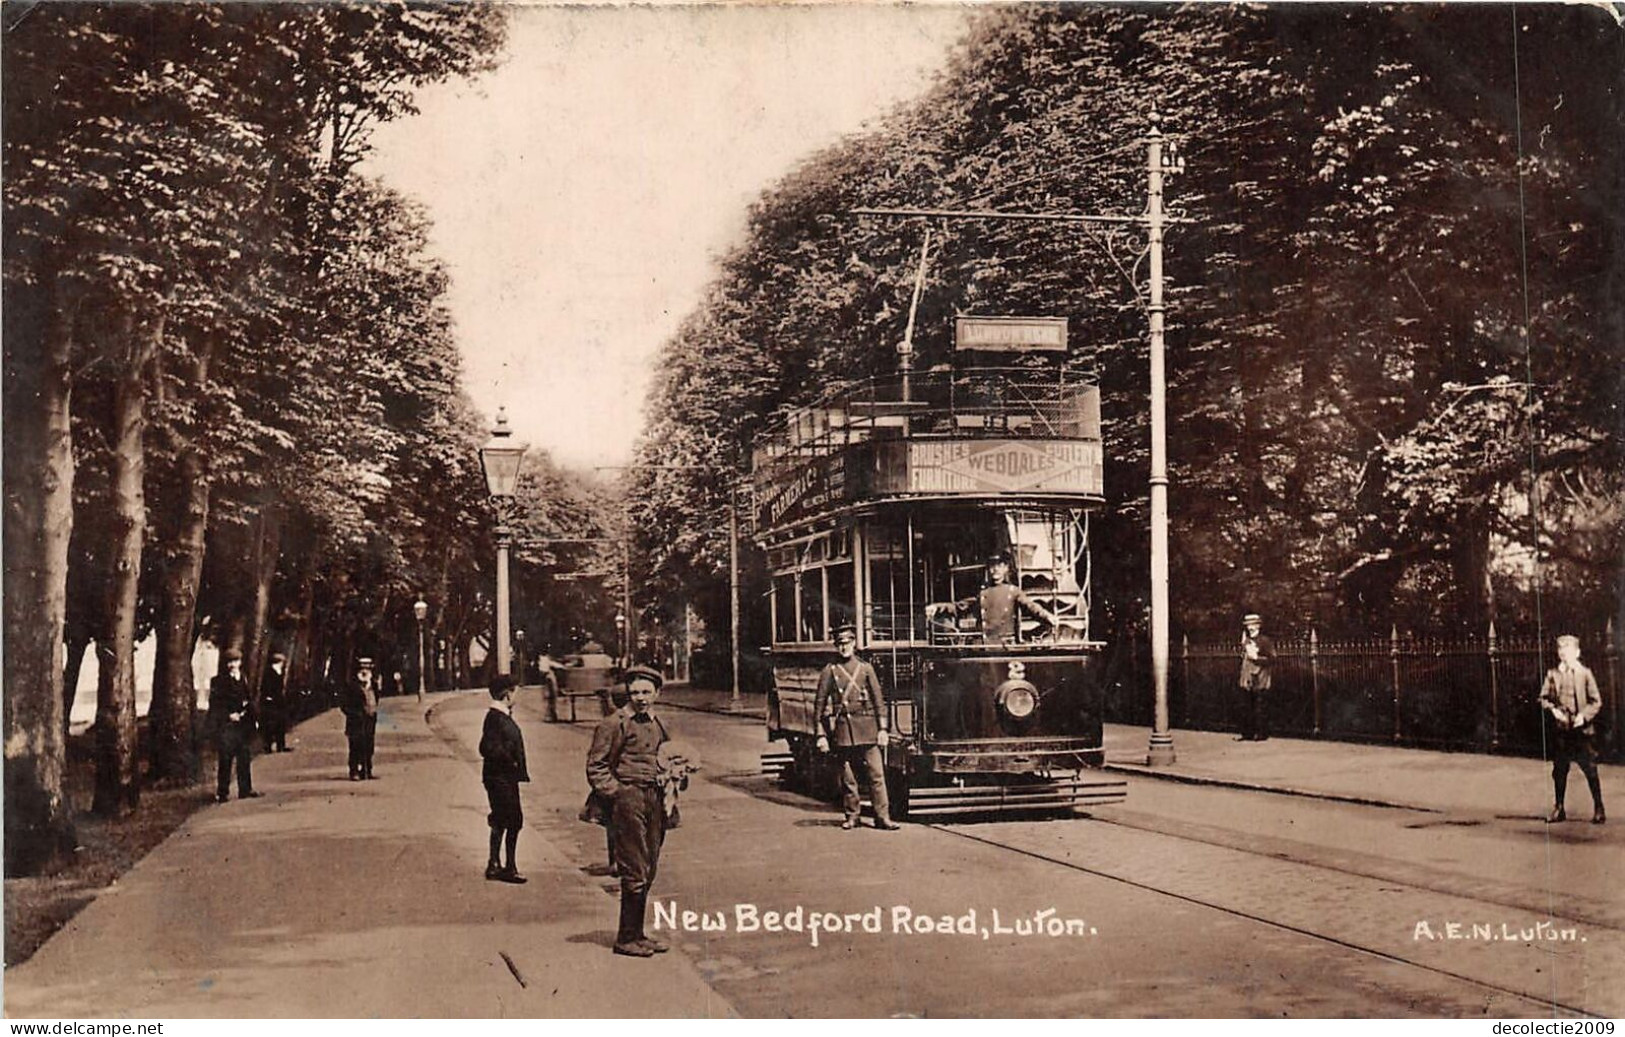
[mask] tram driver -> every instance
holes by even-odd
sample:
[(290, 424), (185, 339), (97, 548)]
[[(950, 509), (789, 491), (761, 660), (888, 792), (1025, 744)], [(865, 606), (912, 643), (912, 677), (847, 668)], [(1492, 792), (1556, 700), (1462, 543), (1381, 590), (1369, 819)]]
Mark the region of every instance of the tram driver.
[(1016, 613), (1018, 607), (1049, 624), (1053, 629), (1059, 625), (1059, 618), (1024, 592), (1020, 587), (1010, 582), (1011, 560), (1008, 554), (1001, 552), (988, 557), (986, 584), (976, 597), (953, 603), (927, 607), (932, 619), (973, 613), (979, 617), (982, 643), (990, 646), (1018, 642), (1019, 618)]

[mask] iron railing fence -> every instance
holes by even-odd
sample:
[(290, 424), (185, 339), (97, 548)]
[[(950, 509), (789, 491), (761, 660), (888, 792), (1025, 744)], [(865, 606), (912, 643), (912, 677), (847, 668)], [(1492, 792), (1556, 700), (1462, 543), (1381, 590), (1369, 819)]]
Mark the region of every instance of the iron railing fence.
[[(1267, 697), (1271, 732), (1282, 736), (1386, 743), (1432, 748), (1544, 756), (1547, 737), (1538, 698), (1546, 669), (1557, 664), (1552, 639), (1523, 634), (1497, 635), (1492, 627), (1485, 636), (1453, 639), (1407, 636), (1391, 631), (1389, 637), (1343, 641), (1321, 640), (1313, 630), (1307, 637), (1275, 639), (1271, 689)], [(1240, 638), (1221, 642), (1182, 641), (1172, 652), (1170, 679), (1170, 714), (1175, 728), (1237, 732), (1248, 707), (1239, 682)], [(1598, 750), (1611, 762), (1625, 762), (1625, 723), (1621, 722), (1619, 647), (1611, 625), (1602, 635), (1581, 636), (1583, 659), (1596, 676), (1604, 705), (1598, 721)], [(1108, 696), (1109, 717), (1124, 722), (1148, 724), (1149, 659), (1142, 650), (1123, 665), (1125, 677)]]

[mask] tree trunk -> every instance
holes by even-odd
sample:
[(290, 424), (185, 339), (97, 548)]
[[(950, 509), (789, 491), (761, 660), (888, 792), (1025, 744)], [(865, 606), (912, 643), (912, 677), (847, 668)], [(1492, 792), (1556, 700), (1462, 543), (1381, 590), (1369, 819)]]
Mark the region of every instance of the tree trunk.
[(270, 632), (268, 628), (272, 586), (276, 572), (280, 549), (282, 518), (280, 505), (272, 502), (261, 509), (257, 526), (253, 563), (255, 590), (245, 649), (245, 672), (251, 687), (251, 695), (257, 709), (259, 689), (266, 661), (270, 653)]
[[(205, 551), (210, 499), (210, 474), (196, 442), (175, 434), (177, 503), (162, 545), (163, 559), (155, 632), (157, 641), (150, 720), (151, 740), (151, 775), (155, 780), (192, 784), (198, 780), (194, 725), (197, 694), (192, 665), (195, 643), (196, 609)], [(199, 396), (205, 391), (212, 342), (204, 341), (187, 380), (192, 391)]]
[(27, 289), (7, 291), (4, 328), (4, 538), (4, 690), (3, 703), (5, 876), (39, 874), (63, 863), (77, 843), (71, 808), (62, 787), (66, 764), (66, 728), (62, 684), (64, 667), (62, 629), (64, 624), (74, 468), (71, 440), (71, 351), (75, 305), (56, 284), (48, 301), (21, 299)]
[(85, 654), (92, 640), (88, 630), (74, 631), (70, 629), (66, 641), (67, 655), (63, 673), (64, 731), (71, 727), (71, 715), (76, 695), (77, 686), (82, 670), (82, 665)]
[(1461, 626), (1462, 632), (1474, 632), (1485, 629), (1496, 619), (1490, 572), (1491, 536), (1489, 514), (1473, 512), (1461, 516), (1451, 531), (1451, 565), (1457, 603), (1454, 618)]
[(129, 813), (138, 805), (141, 779), (136, 718), (134, 652), (139, 577), (146, 523), (144, 440), (149, 367), (165, 324), (161, 315), (138, 326), (131, 316), (122, 317), (118, 331), (125, 346), (114, 384), (111, 499), (113, 537), (111, 574), (107, 594), (108, 638), (98, 643), (99, 676), (96, 733), (96, 780), (92, 811), (105, 817)]

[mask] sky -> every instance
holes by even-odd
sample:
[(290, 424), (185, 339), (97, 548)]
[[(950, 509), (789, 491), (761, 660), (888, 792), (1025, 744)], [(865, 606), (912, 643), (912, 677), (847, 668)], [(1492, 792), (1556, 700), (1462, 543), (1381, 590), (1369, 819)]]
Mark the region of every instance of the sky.
[(968, 10), (951, 5), (847, 6), (513, 7), (504, 66), (479, 80), (428, 87), (420, 97), (421, 114), (380, 128), (366, 170), (426, 205), (434, 224), (432, 247), (451, 272), (450, 305), (465, 363), (465, 384), (476, 405), (489, 416), (505, 405), (517, 436), (571, 468), (625, 464), (640, 429), (653, 359), (716, 275), (716, 260), (742, 239), (749, 203), (802, 160), (926, 89), (965, 27)]

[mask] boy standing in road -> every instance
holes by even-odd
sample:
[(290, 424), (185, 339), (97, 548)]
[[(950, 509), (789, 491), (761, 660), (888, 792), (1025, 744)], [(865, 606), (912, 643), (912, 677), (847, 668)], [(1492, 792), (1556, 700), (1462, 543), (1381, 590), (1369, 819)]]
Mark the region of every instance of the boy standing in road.
[(1559, 665), (1548, 671), (1539, 700), (1552, 719), (1555, 731), (1551, 749), (1554, 808), (1547, 821), (1553, 823), (1566, 821), (1565, 798), (1570, 762), (1576, 763), (1586, 778), (1594, 807), (1592, 823), (1603, 824), (1606, 818), (1601, 792), (1594, 738), (1594, 721), (1601, 709), (1601, 696), (1592, 671), (1579, 662), (1580, 651), (1578, 637), (1564, 634), (1556, 639)]
[[(521, 730), (512, 718), (514, 681), (509, 675), (496, 675), (490, 685), (491, 704), (486, 715), (479, 750), (483, 761), (482, 778), (489, 802), (490, 845), (485, 879), (523, 885), (527, 881), (516, 869), (516, 845), (523, 818), (519, 784), (530, 780)], [(506, 866), (499, 861), (499, 852), (505, 846)]]
[(670, 949), (663, 941), (649, 937), (644, 930), (646, 903), (655, 876), (665, 831), (665, 812), (662, 800), (659, 749), (670, 739), (662, 722), (650, 711), (664, 678), (655, 670), (639, 666), (627, 668), (622, 677), (630, 697), (628, 711), (609, 716), (595, 731), (586, 766), (587, 777), (593, 791), (612, 804), (609, 823), (621, 885), (620, 916), (614, 954), (647, 958)]

